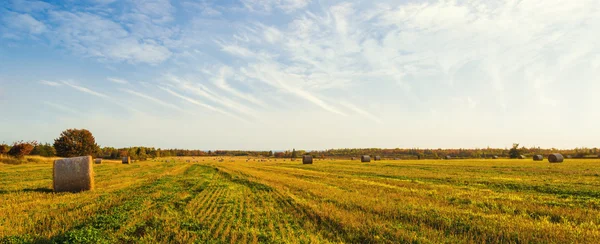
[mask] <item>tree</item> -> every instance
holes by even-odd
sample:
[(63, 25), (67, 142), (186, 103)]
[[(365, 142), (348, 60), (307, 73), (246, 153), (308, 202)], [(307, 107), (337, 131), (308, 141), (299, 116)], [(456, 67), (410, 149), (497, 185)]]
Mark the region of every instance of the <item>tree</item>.
[(55, 139), (54, 147), (58, 156), (63, 157), (70, 157), (91, 155), (98, 151), (99, 147), (96, 143), (94, 138), (91, 132), (85, 129), (69, 129), (62, 132), (59, 138)]
[(291, 157), (292, 159), (297, 157), (296, 151), (294, 148), (291, 154)]
[(33, 155), (37, 155), (45, 157), (52, 157), (56, 155), (56, 151), (53, 146), (47, 143), (43, 144), (40, 144), (35, 146), (33, 150), (32, 150), (30, 154)]
[(5, 154), (7, 154), (10, 149), (10, 147), (8, 145), (4, 144), (0, 144), (0, 155)]
[(519, 158), (521, 154), (520, 150), (518, 149), (519, 143), (513, 143), (513, 147), (509, 150), (509, 155), (511, 159)]
[(21, 158), (22, 158), (27, 155), (29, 155), (34, 148), (37, 144), (38, 143), (34, 141), (30, 142), (26, 142), (20, 141), (19, 142), (15, 142), (11, 148), (8, 152), (8, 154), (14, 157)]

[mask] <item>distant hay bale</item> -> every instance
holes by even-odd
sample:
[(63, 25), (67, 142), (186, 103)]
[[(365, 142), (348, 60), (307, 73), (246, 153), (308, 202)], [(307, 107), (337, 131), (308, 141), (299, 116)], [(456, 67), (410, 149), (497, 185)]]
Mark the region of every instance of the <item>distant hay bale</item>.
[(313, 164), (313, 157), (310, 155), (303, 155), (303, 164)]
[[(355, 157), (351, 157), (351, 160), (356, 160), (356, 158)], [(600, 155), (599, 156), (600, 158)]]
[(102, 158), (96, 158), (94, 161), (95, 164), (101, 164), (102, 162)]
[(566, 158), (571, 159), (573, 157), (571, 155), (567, 155)]
[(81, 157), (78, 157), (55, 160), (53, 166), (53, 187), (55, 192), (76, 192), (93, 190), (94, 186), (94, 181), (92, 160), (92, 156), (85, 156)]
[(526, 159), (526, 156), (522, 155), (519, 155), (518, 159)]
[(498, 159), (500, 157), (496, 156), (493, 156), (492, 159)]
[(380, 161), (381, 159), (381, 157), (379, 156), (375, 156), (374, 159), (376, 161)]
[(122, 160), (122, 164), (129, 164), (131, 163), (131, 159), (128, 155), (128, 157), (123, 157)]
[(369, 155), (365, 155), (361, 156), (361, 162), (370, 162), (371, 160)]
[(559, 153), (553, 153), (548, 156), (548, 161), (551, 163), (562, 163), (564, 160), (564, 156)]
[(544, 157), (541, 155), (535, 155), (533, 158), (534, 161), (543, 161)]
[(449, 155), (448, 155), (444, 157), (446, 158), (444, 159), (449, 160), (453, 158)]

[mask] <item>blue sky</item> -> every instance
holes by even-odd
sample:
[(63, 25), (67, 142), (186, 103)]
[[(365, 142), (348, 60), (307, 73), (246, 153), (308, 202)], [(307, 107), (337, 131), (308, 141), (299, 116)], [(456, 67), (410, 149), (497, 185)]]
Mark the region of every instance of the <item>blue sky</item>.
[(171, 1), (167, 0), (139, 1), (90, 0), (86, 1), (8, 1), (0, 4), (0, 141), (31, 140), (50, 142), (66, 128), (86, 128), (92, 131), (100, 145), (119, 147), (141, 145), (169, 148), (221, 149), (315, 149), (357, 147), (414, 147), (427, 148), (506, 147), (515, 141), (527, 146), (566, 148), (598, 146), (600, 92), (600, 2), (595, 0), (398, 1), (239, 0), (217, 1)]

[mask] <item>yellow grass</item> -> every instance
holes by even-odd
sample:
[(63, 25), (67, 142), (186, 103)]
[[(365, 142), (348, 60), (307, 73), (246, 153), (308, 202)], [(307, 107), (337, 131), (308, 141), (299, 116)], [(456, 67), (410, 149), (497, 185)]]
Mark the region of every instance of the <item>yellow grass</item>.
[(317, 160), (311, 165), (303, 165), (301, 161), (272, 160), (261, 162), (244, 158), (197, 158), (176, 158), (174, 163), (147, 161), (125, 166), (119, 161), (105, 161), (100, 165), (94, 165), (96, 191), (80, 193), (51, 193), (51, 163), (32, 163), (17, 165), (0, 164), (0, 242), (87, 242), (91, 243), (138, 242), (178, 242), (257, 243), (261, 242), (294, 243), (324, 242), (367, 243), (393, 243), (404, 242), (427, 243), (535, 242), (554, 243), (596, 243), (600, 238), (600, 161), (568, 159), (562, 164), (524, 160), (456, 160), (380, 161), (368, 163), (344, 160)]

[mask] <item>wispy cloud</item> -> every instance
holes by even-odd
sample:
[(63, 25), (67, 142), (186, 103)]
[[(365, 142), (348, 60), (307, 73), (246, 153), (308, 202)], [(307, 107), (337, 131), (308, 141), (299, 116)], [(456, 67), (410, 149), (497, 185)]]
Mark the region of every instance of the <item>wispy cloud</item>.
[(383, 123), (382, 120), (378, 118), (379, 117), (353, 104), (346, 101), (340, 101), (339, 104), (367, 118), (378, 123)]
[(212, 111), (220, 113), (246, 122), (246, 120), (238, 116), (222, 110), (210, 105), (201, 102), (195, 99), (185, 96), (174, 91), (168, 88), (162, 87), (158, 87), (161, 89), (172, 95), (190, 103), (209, 110)]
[(274, 64), (257, 64), (247, 68), (242, 68), (241, 72), (249, 77), (259, 80), (279, 89), (297, 96), (311, 102), (316, 105), (330, 112), (341, 115), (346, 116), (346, 114), (314, 95), (294, 85), (300, 83), (299, 76), (291, 75), (282, 71)]
[(165, 102), (160, 99), (139, 92), (133, 91), (129, 89), (120, 89), (121, 91), (140, 97), (153, 102), (167, 108), (176, 110), (181, 112), (188, 113), (190, 113), (189, 112), (173, 104)]
[(74, 109), (63, 105), (48, 101), (44, 101), (43, 103), (48, 106), (60, 111), (72, 114), (79, 114), (81, 113)]
[(188, 81), (172, 75), (168, 75), (167, 78), (172, 84), (180, 90), (196, 95), (227, 108), (246, 115), (247, 116), (255, 117), (255, 111), (242, 104), (236, 102), (222, 96), (218, 95), (205, 86), (201, 84)]
[(13, 12), (5, 12), (1, 20), (3, 21), (6, 26), (14, 30), (17, 30), (24, 33), (36, 35), (41, 34), (47, 31), (48, 27), (43, 23), (39, 21), (30, 15), (25, 13), (26, 14), (22, 14)]
[(108, 77), (107, 80), (108, 80), (115, 83), (122, 84), (129, 84), (129, 82), (128, 81), (123, 79), (117, 78)]
[(241, 0), (245, 7), (251, 11), (270, 12), (279, 9), (289, 13), (297, 10), (305, 8), (312, 0)]
[(113, 99), (109, 96), (99, 92), (97, 92), (85, 87), (73, 84), (67, 81), (62, 81), (63, 84), (82, 92), (90, 94), (94, 96), (109, 100), (111, 100)]
[(133, 112), (140, 113), (138, 114), (143, 114), (143, 112), (123, 103), (116, 99), (112, 97), (107, 95), (79, 85), (76, 85), (68, 81), (62, 81), (62, 84), (66, 85), (72, 88), (81, 92), (89, 94), (105, 100), (109, 102), (113, 103)]
[(213, 80), (214, 84), (219, 88), (237, 97), (262, 107), (266, 107), (266, 104), (262, 101), (258, 99), (254, 96), (250, 94), (240, 92), (231, 86), (227, 81), (227, 79), (232, 71), (230, 67), (223, 67), (219, 69), (219, 74)]
[(49, 81), (45, 80), (41, 80), (40, 83), (41, 84), (49, 86), (60, 86), (63, 85), (57, 82)]

